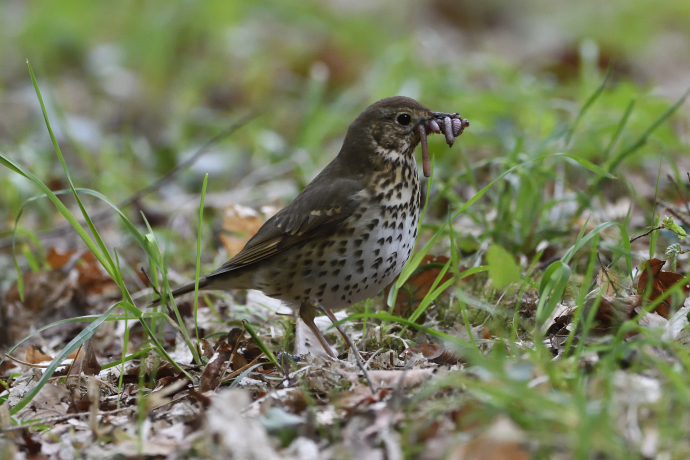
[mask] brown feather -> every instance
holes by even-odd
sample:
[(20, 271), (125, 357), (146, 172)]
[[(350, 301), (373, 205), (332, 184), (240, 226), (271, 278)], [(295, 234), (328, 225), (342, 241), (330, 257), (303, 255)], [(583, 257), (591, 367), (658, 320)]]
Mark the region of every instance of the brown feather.
[[(343, 179), (331, 180), (332, 176), (325, 174), (333, 163), (330, 164), (293, 202), (266, 222), (257, 233), (237, 255), (206, 277), (211, 278), (267, 259), (287, 249), (317, 236), (327, 235), (336, 231), (339, 224), (351, 216), (363, 200), (358, 194), (364, 187), (361, 182), (351, 179)], [(339, 212), (333, 211), (339, 208)]]

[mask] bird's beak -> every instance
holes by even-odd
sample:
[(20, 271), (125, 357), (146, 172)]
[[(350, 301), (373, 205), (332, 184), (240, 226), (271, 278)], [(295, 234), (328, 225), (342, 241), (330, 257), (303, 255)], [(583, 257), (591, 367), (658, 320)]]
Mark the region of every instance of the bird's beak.
[(427, 134), (435, 133), (439, 135), (442, 131), (445, 136), (447, 144), (451, 147), (454, 143), (455, 137), (461, 135), (465, 128), (469, 126), (469, 121), (463, 118), (457, 113), (452, 114), (440, 112), (431, 112), (432, 116), (426, 121), (417, 126), (417, 130), (419, 134), (422, 148), (422, 154), (423, 172), (425, 177), (429, 177), (431, 173), (427, 139)]

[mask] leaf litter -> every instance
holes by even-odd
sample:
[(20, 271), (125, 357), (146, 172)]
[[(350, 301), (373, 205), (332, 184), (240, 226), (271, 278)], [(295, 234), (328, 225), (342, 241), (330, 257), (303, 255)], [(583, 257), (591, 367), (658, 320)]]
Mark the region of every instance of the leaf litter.
[[(560, 433), (570, 432), (580, 421), (565, 402), (572, 396), (563, 390), (569, 377), (558, 379), (549, 365), (579, 368), (591, 379), (582, 390), (595, 397), (587, 405), (588, 415), (602, 412), (597, 389), (613, 355), (618, 366), (611, 376), (613, 413), (617, 432), (639, 453), (649, 458), (663, 452), (660, 429), (650, 422), (651, 414), (668, 390), (662, 368), (648, 365), (650, 361), (680, 367), (684, 356), (675, 346), (688, 344), (689, 291), (675, 265), (686, 260), (682, 247), (669, 252), (673, 271), (661, 270), (666, 261), (654, 258), (641, 263), (635, 280), (614, 264), (600, 265), (591, 287), (574, 276), (539, 329), (542, 341), (535, 343), (530, 333), (541, 298), (538, 290), (520, 277), (529, 269), (527, 257), (515, 257), (503, 246), (480, 244), (456, 263), (453, 252), (426, 256), (402, 288), (388, 313), (408, 319), (434, 289), (453, 279), (453, 275), (488, 261), (488, 277), (478, 272), (445, 288), (417, 320), (425, 329), (404, 328), (393, 321), (354, 320), (343, 323), (360, 348), (376, 392), (371, 392), (351, 354), (325, 317), (316, 320), (334, 344), (341, 360), (328, 359), (300, 322), (293, 326), (282, 305), (256, 291), (202, 301), (196, 316), (190, 301), (179, 301), (181, 318), (189, 331), (197, 318), (201, 339), (192, 338), (202, 364), (195, 363), (178, 325), (162, 319), (159, 327), (170, 355), (191, 379), (152, 352), (141, 327), (135, 320), (107, 322), (68, 359), (26, 407), (15, 413), (10, 412), (40, 381), (44, 367), (83, 326), (72, 322), (44, 330), (1, 365), (0, 451), (47, 457), (296, 458), (382, 458), (524, 459), (537, 457), (541, 449), (566, 450), (562, 441), (541, 439), (532, 432), (523, 414), (535, 414)], [(48, 250), (45, 269), (26, 274), (23, 300), (17, 285), (3, 299), (3, 326), (16, 342), (40, 326), (101, 311), (121, 293), (89, 252)], [(240, 248), (271, 212), (235, 206), (224, 209), (220, 241), (228, 255)], [(255, 325), (260, 341), (282, 351), (276, 366), (263, 354), (262, 347), (244, 332), (240, 319)], [(557, 243), (552, 242), (537, 261), (535, 280), (566, 250)], [(665, 229), (682, 239), (684, 230), (667, 218), (655, 231)], [(519, 302), (513, 339), (502, 326)], [(134, 289), (146, 286), (147, 280), (136, 274), (128, 281)], [(528, 359), (545, 349), (549, 360)], [(600, 222), (586, 221), (586, 231), (594, 231)], [(593, 346), (582, 354), (572, 353), (582, 344)], [(616, 243), (609, 233), (600, 232), (608, 245)], [(132, 358), (120, 363), (124, 345)], [(337, 312), (338, 321), (347, 318), (348, 312)], [(603, 209), (599, 216), (620, 212)]]

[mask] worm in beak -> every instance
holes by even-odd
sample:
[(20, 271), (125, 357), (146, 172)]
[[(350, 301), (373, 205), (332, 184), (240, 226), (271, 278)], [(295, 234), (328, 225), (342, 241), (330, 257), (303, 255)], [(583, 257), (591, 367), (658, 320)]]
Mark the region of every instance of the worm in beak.
[(435, 118), (428, 121), (417, 126), (417, 130), (419, 134), (422, 151), (422, 157), (423, 173), (425, 177), (429, 177), (431, 173), (430, 162), (428, 148), (427, 135), (433, 133), (439, 134), (443, 132), (447, 144), (451, 147), (454, 143), (455, 138), (463, 133), (465, 128), (469, 126), (469, 121), (463, 118), (457, 113), (451, 114), (445, 113), (433, 112)]
[(430, 177), (431, 172), (430, 168), (430, 164), (428, 148), (427, 137), (426, 124), (420, 124), (417, 128), (421, 139), (422, 155), (423, 173), (425, 177)]

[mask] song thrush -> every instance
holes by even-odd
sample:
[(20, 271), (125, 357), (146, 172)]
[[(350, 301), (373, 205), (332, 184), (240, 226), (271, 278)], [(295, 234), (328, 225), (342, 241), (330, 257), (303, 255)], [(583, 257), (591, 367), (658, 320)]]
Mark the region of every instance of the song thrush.
[[(327, 314), (332, 309), (340, 309), (376, 295), (399, 274), (410, 257), (415, 243), (421, 204), (420, 186), (414, 154), (415, 147), (421, 142), (424, 174), (430, 176), (426, 134), (443, 132), (449, 146), (470, 122), (456, 114), (433, 112), (409, 97), (390, 97), (372, 104), (357, 117), (350, 126), (339, 154), (297, 197), (294, 201), (267, 221), (238, 254), (213, 272), (200, 279), (198, 288), (206, 290), (257, 289), (270, 296), (281, 300), (294, 309), (313, 332), (328, 354), (333, 356), (333, 351), (314, 323), (317, 308), (321, 305)], [(172, 292), (174, 297), (194, 291), (194, 282)]]

